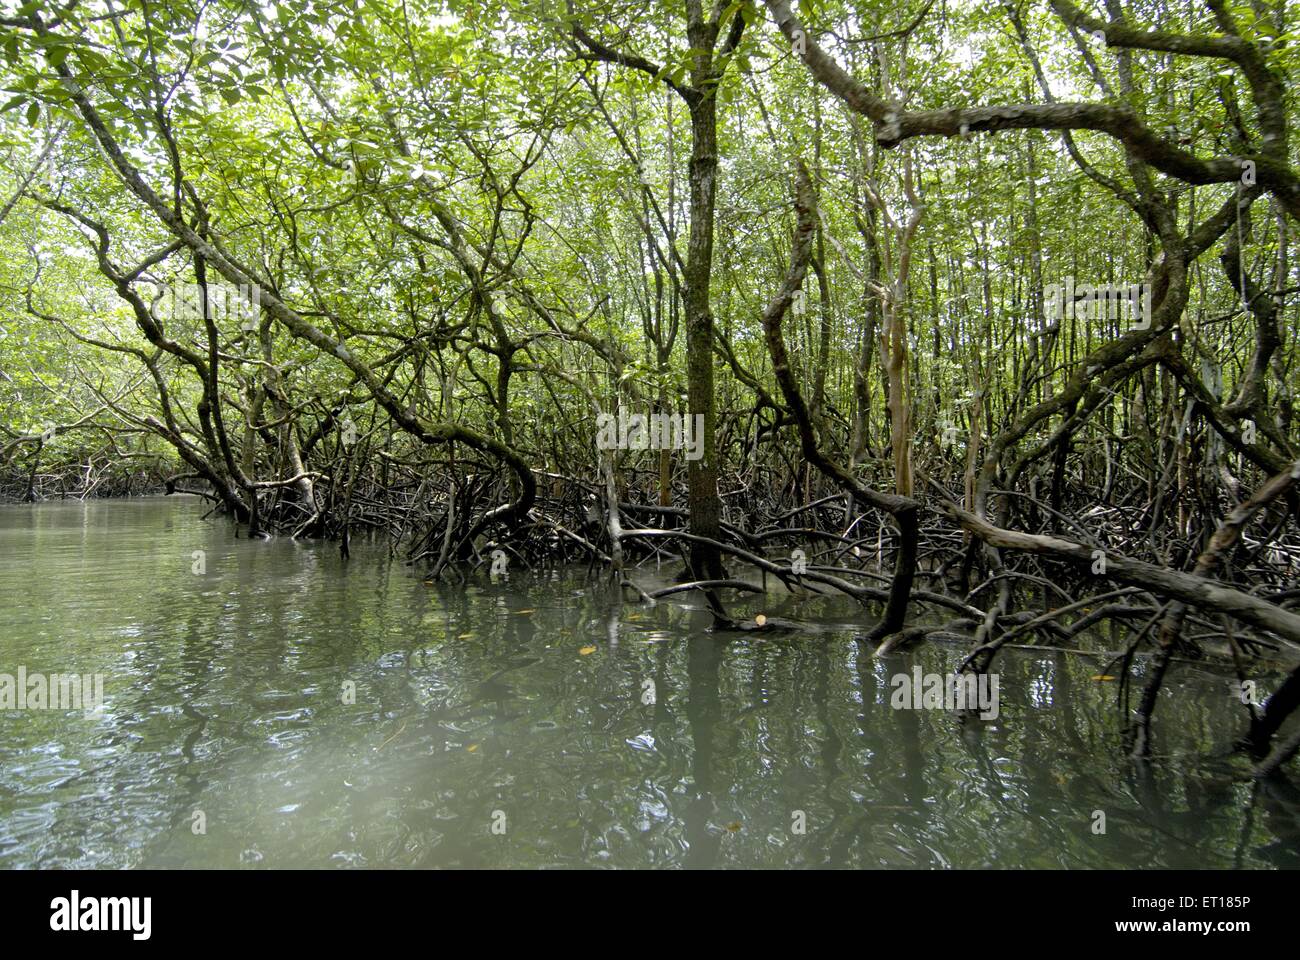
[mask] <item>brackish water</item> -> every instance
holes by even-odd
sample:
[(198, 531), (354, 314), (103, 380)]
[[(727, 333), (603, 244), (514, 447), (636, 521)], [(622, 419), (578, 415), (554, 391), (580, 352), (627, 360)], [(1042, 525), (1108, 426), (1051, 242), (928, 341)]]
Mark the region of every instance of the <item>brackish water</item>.
[[(1048, 652), (1011, 650), (1000, 659), (1000, 716), (964, 726), (951, 713), (891, 709), (889, 678), (899, 672), (951, 670), (961, 651), (945, 644), (875, 660), (852, 641), (856, 610), (837, 601), (803, 602), (774, 593), (745, 600), (739, 611), (825, 621), (833, 627), (818, 634), (738, 635), (709, 633), (707, 614), (682, 594), (653, 608), (624, 603), (583, 569), (475, 577), (469, 586), (427, 585), (379, 544), (356, 543), (349, 562), (330, 544), (236, 540), (228, 523), (204, 520), (197, 500), (174, 498), (0, 507), (0, 673), (102, 673), (106, 701), (101, 713), (0, 710), (0, 867), (561, 867), (565, 866), (1102, 867), (1268, 867), (1300, 864), (1297, 796), (1282, 787), (1255, 788), (1223, 757), (1244, 722), (1223, 670), (1181, 664), (1167, 683), (1156, 721), (1158, 757), (1144, 772), (1122, 757), (1114, 683), (1096, 679), (1101, 660)], [(645, 584), (667, 582), (668, 568), (641, 572)], [(1094, 834), (1095, 810), (1106, 813), (1105, 834)], [(206, 572), (192, 572), (201, 549)]]

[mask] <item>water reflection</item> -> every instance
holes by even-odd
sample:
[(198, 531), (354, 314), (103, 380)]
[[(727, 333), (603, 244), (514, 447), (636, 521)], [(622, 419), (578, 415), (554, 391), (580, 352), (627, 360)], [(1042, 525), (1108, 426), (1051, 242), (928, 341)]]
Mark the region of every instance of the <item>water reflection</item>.
[[(1174, 674), (1156, 717), (1161, 756), (1144, 768), (1123, 758), (1113, 684), (1094, 681), (1098, 662), (1063, 654), (1011, 652), (1000, 661), (1002, 710), (993, 723), (963, 723), (943, 711), (891, 710), (889, 678), (897, 672), (952, 670), (960, 651), (941, 645), (875, 660), (851, 641), (852, 608), (773, 595), (747, 600), (752, 612), (846, 624), (814, 634), (711, 635), (707, 615), (688, 595), (652, 608), (620, 603), (616, 590), (582, 570), (521, 572), (461, 585), (423, 584), (379, 545), (355, 541), (349, 562), (329, 545), (237, 540), (192, 502), (174, 499), (0, 508), (0, 671), (104, 672), (107, 706), (101, 715), (0, 711), (0, 866), (330, 867), (335, 866), (787, 866), (882, 867), (1001, 866), (1296, 866), (1300, 861), (1300, 796), (1286, 783), (1255, 787), (1228, 754), (1243, 720), (1220, 675), (1203, 667)], [(205, 551), (206, 574), (190, 572), (195, 550)], [(1107, 814), (1104, 836), (1091, 830), (1097, 810)]]

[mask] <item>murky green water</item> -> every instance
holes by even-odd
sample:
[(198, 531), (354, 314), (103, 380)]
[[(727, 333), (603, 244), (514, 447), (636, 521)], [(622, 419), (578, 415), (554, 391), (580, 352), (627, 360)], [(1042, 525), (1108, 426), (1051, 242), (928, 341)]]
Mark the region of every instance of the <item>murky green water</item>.
[[(919, 664), (927, 671), (950, 670), (960, 651), (940, 645), (878, 661), (860, 653), (847, 628), (818, 635), (726, 636), (702, 632), (708, 616), (685, 602), (626, 606), (581, 570), (478, 578), (471, 587), (427, 586), (378, 546), (357, 545), (346, 563), (333, 545), (235, 540), (225, 523), (203, 522), (197, 501), (177, 499), (0, 506), (0, 673), (103, 673), (106, 703), (101, 713), (0, 710), (0, 867), (687, 866), (1295, 866), (1300, 860), (1297, 796), (1253, 787), (1221, 759), (1243, 722), (1224, 673), (1181, 667), (1168, 685), (1156, 728), (1161, 756), (1144, 777), (1118, 751), (1114, 683), (1093, 681), (1097, 660), (1015, 651), (1000, 661), (1000, 717), (971, 731), (946, 712), (891, 710), (889, 677)], [(853, 609), (773, 597), (747, 600), (747, 611), (850, 622)], [(1093, 834), (1096, 810), (1106, 812), (1106, 834)], [(192, 573), (200, 549), (207, 572)]]

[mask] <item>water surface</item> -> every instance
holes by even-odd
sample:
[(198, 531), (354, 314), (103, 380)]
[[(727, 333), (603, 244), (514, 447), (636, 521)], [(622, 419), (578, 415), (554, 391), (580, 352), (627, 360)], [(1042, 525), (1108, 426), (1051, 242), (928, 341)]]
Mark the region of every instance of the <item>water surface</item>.
[[(995, 722), (962, 725), (952, 713), (890, 709), (890, 677), (901, 672), (950, 670), (962, 651), (942, 644), (875, 660), (853, 642), (854, 606), (773, 595), (745, 600), (736, 611), (825, 621), (833, 627), (817, 634), (714, 634), (699, 604), (680, 596), (653, 608), (627, 603), (583, 568), (475, 576), (469, 586), (426, 585), (381, 544), (356, 543), (347, 562), (332, 544), (242, 540), (189, 497), (0, 507), (0, 672), (103, 673), (106, 702), (102, 712), (0, 711), (0, 867), (866, 867), (1268, 867), (1300, 864), (1297, 796), (1281, 787), (1254, 787), (1225, 756), (1244, 719), (1222, 670), (1180, 665), (1166, 684), (1156, 723), (1158, 758), (1137, 769), (1120, 752), (1114, 682), (1095, 680), (1100, 660), (1041, 651), (1008, 651), (1000, 660), (1000, 714)], [(645, 586), (667, 582), (671, 570), (639, 572)], [(1095, 810), (1106, 813), (1106, 833), (1094, 833)]]

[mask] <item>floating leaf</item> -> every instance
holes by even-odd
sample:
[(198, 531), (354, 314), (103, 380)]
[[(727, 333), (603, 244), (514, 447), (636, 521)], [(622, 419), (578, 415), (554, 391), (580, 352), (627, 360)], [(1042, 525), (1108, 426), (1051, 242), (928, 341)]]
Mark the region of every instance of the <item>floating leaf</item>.
[(755, 618), (755, 623), (760, 627), (764, 626), (767, 622), (766, 616), (762, 614), (758, 614)]
[(466, 747), (466, 751), (470, 753), (476, 752), (479, 748), (479, 744), (475, 743), (476, 744), (471, 744)]
[(725, 829), (733, 833), (740, 831), (742, 828), (742, 823), (738, 821), (734, 821), (725, 825)]
[(1114, 676), (1100, 674), (1090, 677), (1094, 681), (1112, 681), (1116, 679)]
[(588, 645), (590, 646), (585, 646), (579, 650), (580, 655), (586, 656), (595, 652), (598, 648), (593, 645)]

